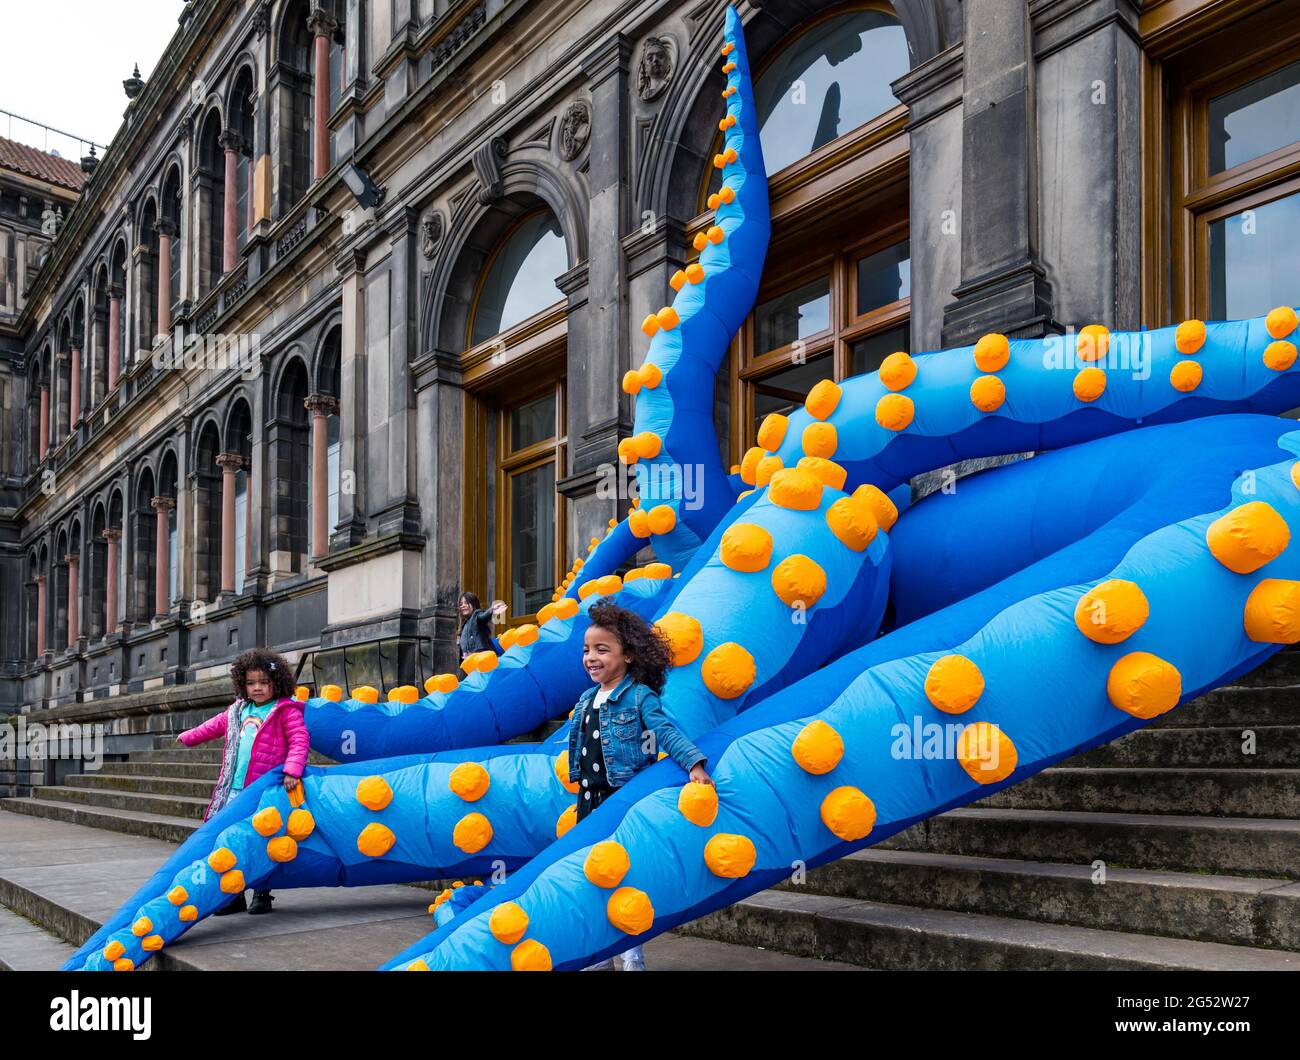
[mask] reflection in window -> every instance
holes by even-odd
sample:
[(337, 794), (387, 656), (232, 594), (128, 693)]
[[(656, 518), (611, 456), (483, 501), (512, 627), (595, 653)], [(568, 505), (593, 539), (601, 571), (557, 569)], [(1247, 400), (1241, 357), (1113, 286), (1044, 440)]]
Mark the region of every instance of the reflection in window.
[(236, 471), (235, 488), (235, 556), (234, 589), (237, 593), (242, 592), (246, 572), (247, 526), (248, 511), (247, 504), (247, 488), (248, 476), (244, 467)]
[(1208, 106), (1209, 154), (1209, 173), (1218, 173), (1297, 141), (1300, 137), (1300, 62), (1296, 62), (1231, 92), (1210, 100)]
[(1241, 319), (1264, 314), (1277, 305), (1291, 305), (1295, 296), (1293, 276), (1300, 270), (1300, 194), (1291, 196), (1212, 222), (1209, 227), (1209, 319)]
[(339, 520), (340, 468), (340, 417), (336, 415), (327, 416), (327, 459), (328, 505), (327, 512), (328, 528), (331, 533)]
[(892, 15), (864, 9), (830, 18), (799, 36), (760, 76), (755, 90), (766, 169), (772, 174), (893, 107), (897, 103), (889, 84), (910, 69), (904, 31)]
[(525, 220), (513, 233), (494, 258), (475, 307), (471, 345), (475, 345), (517, 324), (558, 301), (563, 295), (554, 281), (568, 269), (567, 253), (562, 233), (554, 214), (541, 212)]
[(830, 306), (829, 279), (823, 276), (801, 287), (763, 302), (755, 308), (756, 353), (762, 353), (786, 346), (800, 339), (805, 339), (827, 329), (830, 323)]
[(552, 393), (542, 398), (512, 410), (510, 436), (512, 449), (517, 451), (555, 436), (556, 424), (556, 395)]
[(554, 585), (555, 463), (546, 463), (537, 468), (512, 474), (510, 482), (511, 611), (515, 614), (532, 614), (550, 601)]
[(910, 243), (905, 241), (858, 260), (857, 268), (857, 315), (862, 315), (910, 296)]
[(878, 370), (883, 360), (891, 354), (898, 351), (909, 352), (909, 330), (907, 324), (866, 337), (852, 344), (851, 349), (851, 375), (857, 375)]
[(754, 432), (770, 413), (788, 414), (802, 405), (812, 387), (819, 381), (833, 377), (832, 362), (830, 354), (823, 354), (802, 364), (796, 364), (758, 380), (753, 384), (754, 404)]

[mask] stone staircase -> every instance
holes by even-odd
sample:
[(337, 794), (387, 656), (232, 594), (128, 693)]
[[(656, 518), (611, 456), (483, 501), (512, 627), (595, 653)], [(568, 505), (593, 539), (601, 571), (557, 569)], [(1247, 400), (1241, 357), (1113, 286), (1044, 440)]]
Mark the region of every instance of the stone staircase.
[[(764, 967), (737, 954), (816, 958), (808, 964), (838, 967), (840, 962), (877, 969), (1067, 969), (1108, 968), (1300, 970), (1300, 651), (1287, 650), (1234, 686), (1218, 690), (1107, 746), (1095, 749), (986, 800), (920, 824), (875, 847), (809, 873), (805, 881), (769, 890), (681, 929), (675, 944), (713, 943), (705, 959)], [(175, 844), (198, 827), (220, 764), (216, 747), (185, 749), (160, 736), (153, 747), (23, 798), (0, 800), (0, 810)], [(0, 919), (0, 939), (23, 940), (40, 951), (32, 923)], [(2, 902), (40, 924), (51, 915), (16, 892)], [(54, 933), (73, 940), (78, 932), (65, 925)]]
[[(971, 806), (923, 822), (883, 843), (713, 914), (681, 930), (703, 937), (824, 957), (879, 969), (1300, 969), (1300, 652), (1287, 650), (1233, 686), (1212, 692), (1112, 744), (1097, 748)], [(1243, 753), (1252, 732), (1253, 754)]]

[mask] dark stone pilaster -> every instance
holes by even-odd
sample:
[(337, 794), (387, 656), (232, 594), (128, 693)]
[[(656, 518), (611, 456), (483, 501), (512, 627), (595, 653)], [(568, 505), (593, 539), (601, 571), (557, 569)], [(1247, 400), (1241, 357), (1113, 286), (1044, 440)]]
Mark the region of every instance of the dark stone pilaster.
[(1037, 135), (1037, 113), (1028, 6), (997, 0), (966, 0), (965, 9), (962, 146), (961, 281), (945, 311), (942, 341), (945, 346), (962, 345), (991, 330), (1014, 335), (1037, 335), (1053, 326), (1052, 293), (1039, 257)]

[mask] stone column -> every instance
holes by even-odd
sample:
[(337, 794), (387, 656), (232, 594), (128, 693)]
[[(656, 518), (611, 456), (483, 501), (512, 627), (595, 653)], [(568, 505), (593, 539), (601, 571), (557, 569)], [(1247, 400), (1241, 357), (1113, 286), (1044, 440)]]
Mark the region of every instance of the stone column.
[(964, 19), (962, 208), (961, 213), (961, 282), (944, 312), (942, 345), (953, 346), (975, 341), (984, 332), (995, 331), (1014, 336), (1037, 336), (1053, 326), (1052, 292), (1039, 256), (1039, 190), (1037, 182), (1037, 112), (1029, 6), (994, 0), (965, 0)]
[(235, 589), (235, 522), (236, 474), (243, 464), (243, 458), (239, 454), (223, 453), (216, 456), (216, 462), (222, 473), (221, 552), (221, 593), (233, 593)]
[(80, 371), (82, 351), (80, 342), (74, 342), (71, 351), (70, 384), (69, 423), (69, 431), (75, 431), (79, 421), (81, 398)]
[(47, 455), (49, 443), (50, 416), (49, 399), (49, 385), (42, 385), (40, 391), (38, 454), (40, 463), (45, 461)]
[(46, 576), (37, 574), (34, 579), (37, 586), (37, 654), (39, 658), (45, 654), (47, 645), (46, 632), (46, 615), (47, 611), (46, 592)]
[(158, 299), (156, 331), (158, 335), (167, 335), (171, 329), (171, 298), (170, 283), (172, 240), (177, 233), (177, 226), (172, 222), (164, 218), (159, 220), (156, 225), (159, 240), (158, 263)]
[(312, 394), (307, 397), (304, 403), (311, 416), (311, 437), (312, 455), (311, 459), (312, 491), (311, 530), (311, 557), (317, 559), (326, 556), (329, 551), (328, 496), (328, 463), (327, 416), (338, 413), (338, 400), (325, 394)]
[(156, 512), (156, 543), (155, 614), (161, 616), (168, 614), (169, 608), (168, 512), (175, 506), (175, 501), (172, 497), (156, 496), (150, 500)]
[(78, 572), (79, 556), (75, 554), (68, 554), (64, 558), (68, 568), (67, 619), (67, 645), (69, 649), (75, 649), (79, 635), (78, 620)]
[(227, 273), (234, 269), (237, 261), (237, 167), (241, 141), (238, 134), (230, 130), (224, 130), (217, 139), (224, 152), (223, 240), (223, 273)]
[(107, 543), (106, 583), (105, 637), (116, 630), (118, 613), (119, 543), (123, 532), (117, 528), (107, 528), (101, 533)]
[(108, 289), (109, 296), (108, 377), (107, 387), (110, 394), (117, 384), (121, 367), (121, 347), (120, 342), (121, 308), (124, 291), (120, 284), (111, 284)]
[(313, 180), (318, 180), (329, 171), (329, 55), (331, 38), (337, 27), (337, 22), (322, 8), (313, 8), (308, 18), (308, 27), (314, 36), (315, 57), (313, 83), (314, 107), (314, 159)]

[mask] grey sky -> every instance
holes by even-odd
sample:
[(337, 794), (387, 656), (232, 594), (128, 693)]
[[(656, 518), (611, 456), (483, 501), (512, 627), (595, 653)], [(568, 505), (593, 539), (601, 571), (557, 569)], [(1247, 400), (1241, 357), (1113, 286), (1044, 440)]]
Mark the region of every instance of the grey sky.
[[(0, 108), (101, 144), (107, 144), (119, 128), (128, 101), (121, 84), (138, 61), (142, 78), (147, 79), (177, 28), (182, 0), (0, 0)], [(76, 157), (77, 145), (51, 136), (47, 145), (44, 132), (0, 114), (0, 135), (41, 148), (53, 148), (66, 157)]]

